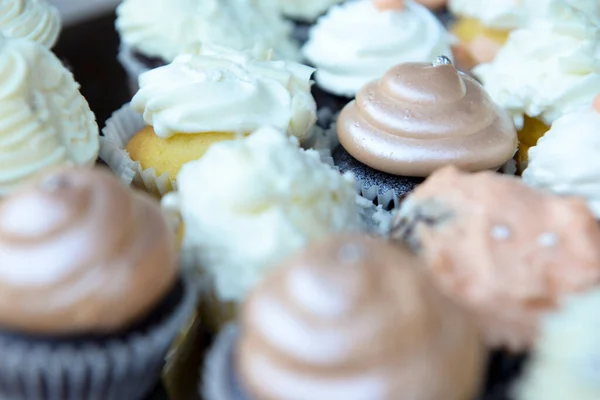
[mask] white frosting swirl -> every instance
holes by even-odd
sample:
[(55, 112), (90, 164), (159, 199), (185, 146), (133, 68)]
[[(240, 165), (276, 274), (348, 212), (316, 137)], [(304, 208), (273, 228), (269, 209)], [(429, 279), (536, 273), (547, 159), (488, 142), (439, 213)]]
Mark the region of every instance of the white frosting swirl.
[(589, 104), (600, 89), (600, 48), (597, 44), (600, 40), (600, 32), (597, 19), (588, 17), (585, 13), (570, 5), (555, 1), (550, 4), (544, 18), (535, 19), (529, 27), (513, 31), (504, 47), (500, 50), (493, 62), (476, 67), (474, 73), (479, 77), (494, 101), (511, 113), (518, 128), (522, 128), (524, 115), (539, 119), (548, 125), (561, 116)]
[(334, 5), (340, 3), (345, 0), (277, 0), (281, 11), (285, 16), (291, 18), (308, 22), (312, 22)]
[(380, 77), (392, 66), (405, 62), (430, 62), (440, 55), (453, 56), (450, 47), (451, 37), (436, 17), (425, 7), (411, 0), (406, 0), (403, 10), (380, 11), (371, 0), (360, 0), (346, 3), (332, 8), (326, 16), (322, 17), (311, 31), (309, 40), (303, 49), (304, 56), (317, 67), (316, 79), (318, 84), (327, 91), (342, 96), (353, 97), (357, 91), (367, 83)]
[(300, 60), (299, 46), (291, 39), (292, 25), (281, 18), (276, 7), (269, 7), (261, 1), (251, 0), (124, 0), (118, 8), (116, 26), (124, 43), (147, 56), (163, 58), (167, 63), (198, 41), (212, 43), (240, 50), (247, 50), (258, 44), (274, 49), (280, 59)]
[(320, 155), (314, 150), (305, 151), (299, 148), (296, 141), (271, 128), (263, 128), (246, 138), (213, 144), (201, 159), (184, 165), (178, 176), (179, 193), (164, 198), (165, 205), (177, 199), (185, 227), (183, 254), (193, 257), (190, 261), (206, 270), (215, 279), (217, 296), (224, 301), (238, 301), (279, 261), (310, 243), (337, 232), (351, 231), (360, 227), (353, 179), (338, 172), (320, 161)]
[(589, 400), (597, 400), (600, 396), (600, 346), (598, 340), (598, 332), (600, 328), (600, 290), (594, 290), (587, 293), (575, 296), (564, 303), (561, 312), (548, 316), (543, 322), (541, 336), (534, 350), (532, 359), (523, 378), (517, 387), (516, 394), (516, 400), (562, 400), (566, 399)]
[(29, 39), (37, 42), (48, 48), (52, 48), (56, 42), (61, 29), (61, 19), (58, 9), (44, 0), (2, 0), (0, 3), (0, 31), (4, 36)]
[(252, 57), (248, 54), (216, 47), (202, 46), (198, 52), (182, 54), (169, 65), (155, 69), (141, 75), (139, 81), (140, 89), (132, 101), (133, 109), (144, 113), (144, 120), (152, 126), (159, 137), (167, 138), (177, 133), (230, 132), (248, 133), (265, 126), (272, 126), (299, 138), (307, 138), (316, 120), (316, 104), (310, 92), (310, 77), (315, 69), (289, 61), (273, 61), (266, 58)]
[(528, 168), (523, 172), (523, 181), (532, 186), (548, 190), (561, 195), (579, 196), (585, 198), (595, 215), (600, 219), (600, 112), (592, 108), (586, 108), (576, 112), (565, 115), (554, 122), (551, 129), (538, 141), (537, 146), (530, 148)]
[(512, 29), (524, 26), (527, 20), (527, 14), (525, 5), (523, 0), (449, 0), (448, 5), (451, 12), (455, 15), (461, 17), (473, 18), (481, 22), (484, 26), (497, 29)]
[(0, 35), (0, 196), (12, 191), (21, 182), (29, 179), (43, 169), (59, 165), (92, 165), (97, 157), (99, 146), (98, 128), (95, 118), (72, 75), (61, 63), (53, 53), (38, 43), (24, 39), (6, 38)]

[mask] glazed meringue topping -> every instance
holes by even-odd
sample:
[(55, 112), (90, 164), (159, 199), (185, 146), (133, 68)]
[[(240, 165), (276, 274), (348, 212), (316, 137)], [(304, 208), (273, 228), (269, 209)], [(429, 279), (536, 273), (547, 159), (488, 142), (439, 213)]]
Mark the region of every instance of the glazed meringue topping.
[(537, 338), (540, 317), (558, 306), (560, 300), (568, 295), (589, 289), (600, 284), (600, 229), (592, 213), (581, 199), (554, 196), (528, 187), (520, 179), (490, 172), (474, 174), (463, 173), (452, 167), (447, 167), (435, 173), (403, 202), (393, 223), (391, 236), (409, 244), (425, 259), (429, 273), (447, 293), (467, 307), (477, 319), (489, 345), (519, 351), (528, 350)]
[(243, 383), (253, 399), (364, 399), (383, 400), (405, 398), (428, 400), (444, 399), (463, 400), (471, 399), (478, 387), (483, 358), (477, 330), (465, 314), (435, 289), (422, 273), (418, 261), (408, 252), (383, 241), (359, 236), (342, 236), (314, 246), (286, 263), (251, 294), (243, 308), (241, 339), (238, 345), (237, 367)]
[(69, 169), (49, 174), (36, 183), (6, 198), (0, 205), (0, 325), (5, 328), (32, 333), (59, 334), (97, 333), (110, 332), (123, 328), (144, 314), (172, 287), (177, 274), (174, 240), (157, 204), (148, 198), (133, 194), (111, 175), (103, 170)]
[(492, 102), (483, 89), (474, 79), (456, 70), (446, 57), (439, 57), (432, 64), (418, 63), (405, 63), (392, 68), (378, 81), (368, 84), (358, 93), (356, 100), (347, 105), (339, 116), (337, 128), (341, 144), (353, 157), (372, 168), (392, 174), (408, 176), (428, 176), (436, 169), (451, 163), (465, 170), (474, 171), (497, 168), (513, 156), (517, 146), (516, 131), (508, 115)]

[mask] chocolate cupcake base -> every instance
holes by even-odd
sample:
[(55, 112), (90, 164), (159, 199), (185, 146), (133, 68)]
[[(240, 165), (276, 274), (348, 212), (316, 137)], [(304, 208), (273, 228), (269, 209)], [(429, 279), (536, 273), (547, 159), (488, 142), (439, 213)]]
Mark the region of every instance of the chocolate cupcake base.
[(169, 347), (193, 313), (197, 296), (197, 290), (191, 278), (187, 275), (180, 277), (180, 283), (153, 312), (128, 331), (107, 336), (90, 335), (68, 338), (42, 338), (3, 332), (0, 337), (0, 398), (4, 400), (136, 400), (140, 399), (154, 387), (162, 369)]
[(398, 176), (379, 171), (369, 167), (354, 158), (340, 145), (334, 149), (333, 154), (334, 164), (339, 168), (342, 173), (347, 172), (352, 172), (362, 187), (363, 196), (373, 200), (385, 209), (391, 209), (398, 205), (401, 199), (412, 191), (418, 185), (424, 181), (424, 178)]

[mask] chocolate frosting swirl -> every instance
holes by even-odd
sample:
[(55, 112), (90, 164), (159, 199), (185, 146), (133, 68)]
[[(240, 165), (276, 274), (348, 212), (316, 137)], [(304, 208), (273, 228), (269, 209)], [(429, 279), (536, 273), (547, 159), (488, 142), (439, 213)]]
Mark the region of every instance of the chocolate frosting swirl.
[(0, 318), (0, 325), (7, 329), (39, 334), (78, 334), (116, 332), (141, 317), (173, 287), (177, 274), (176, 253), (173, 236), (157, 204), (151, 198), (132, 193), (105, 170), (67, 169), (49, 174), (33, 185), (25, 188), (0, 202)]
[(254, 398), (266, 400), (294, 399), (375, 399), (464, 400), (472, 398), (478, 386), (483, 358), (477, 330), (466, 315), (433, 287), (422, 272), (422, 266), (409, 252), (383, 241), (359, 236), (343, 236), (312, 247), (287, 263), (253, 292), (243, 307), (242, 327), (236, 362), (244, 386)]
[(451, 164), (469, 171), (475, 171), (498, 168), (513, 156), (517, 147), (517, 135), (510, 117), (491, 100), (479, 83), (469, 76), (458, 71), (442, 57), (432, 64), (416, 63), (405, 63), (392, 68), (379, 80), (366, 85), (357, 95), (356, 99), (345, 107), (339, 117), (337, 126), (339, 139), (344, 148), (356, 159), (372, 168), (396, 175), (425, 177), (444, 165)]

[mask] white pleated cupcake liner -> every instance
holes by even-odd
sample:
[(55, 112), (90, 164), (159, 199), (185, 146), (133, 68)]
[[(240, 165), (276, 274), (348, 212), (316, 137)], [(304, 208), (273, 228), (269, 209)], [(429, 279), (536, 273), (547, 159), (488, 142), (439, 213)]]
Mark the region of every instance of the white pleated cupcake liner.
[(239, 334), (239, 330), (236, 324), (233, 323), (226, 326), (220, 333), (210, 350), (205, 360), (204, 366), (200, 372), (200, 379), (199, 392), (201, 397), (205, 400), (250, 400), (248, 396), (244, 394), (235, 373), (233, 358), (235, 345)]
[(158, 177), (154, 168), (143, 169), (140, 163), (132, 160), (125, 148), (134, 135), (140, 131), (145, 125), (142, 115), (134, 111), (128, 103), (112, 114), (102, 131), (104, 136), (100, 138), (100, 157), (124, 184), (129, 185), (133, 184), (157, 196), (162, 196), (177, 188), (175, 179), (166, 173)]
[(123, 338), (109, 339), (105, 342), (55, 343), (41, 339), (23, 339), (0, 336), (0, 399), (5, 400), (139, 400), (155, 386), (165, 362), (165, 357), (171, 344), (194, 312), (197, 296), (196, 284), (185, 272), (182, 276), (184, 291), (181, 300), (171, 314), (145, 332), (133, 332)]
[(129, 89), (132, 96), (139, 90), (139, 76), (143, 73), (148, 71), (151, 69), (136, 57), (132, 49), (124, 43), (121, 43), (117, 57), (118, 60), (124, 69), (127, 75)]

